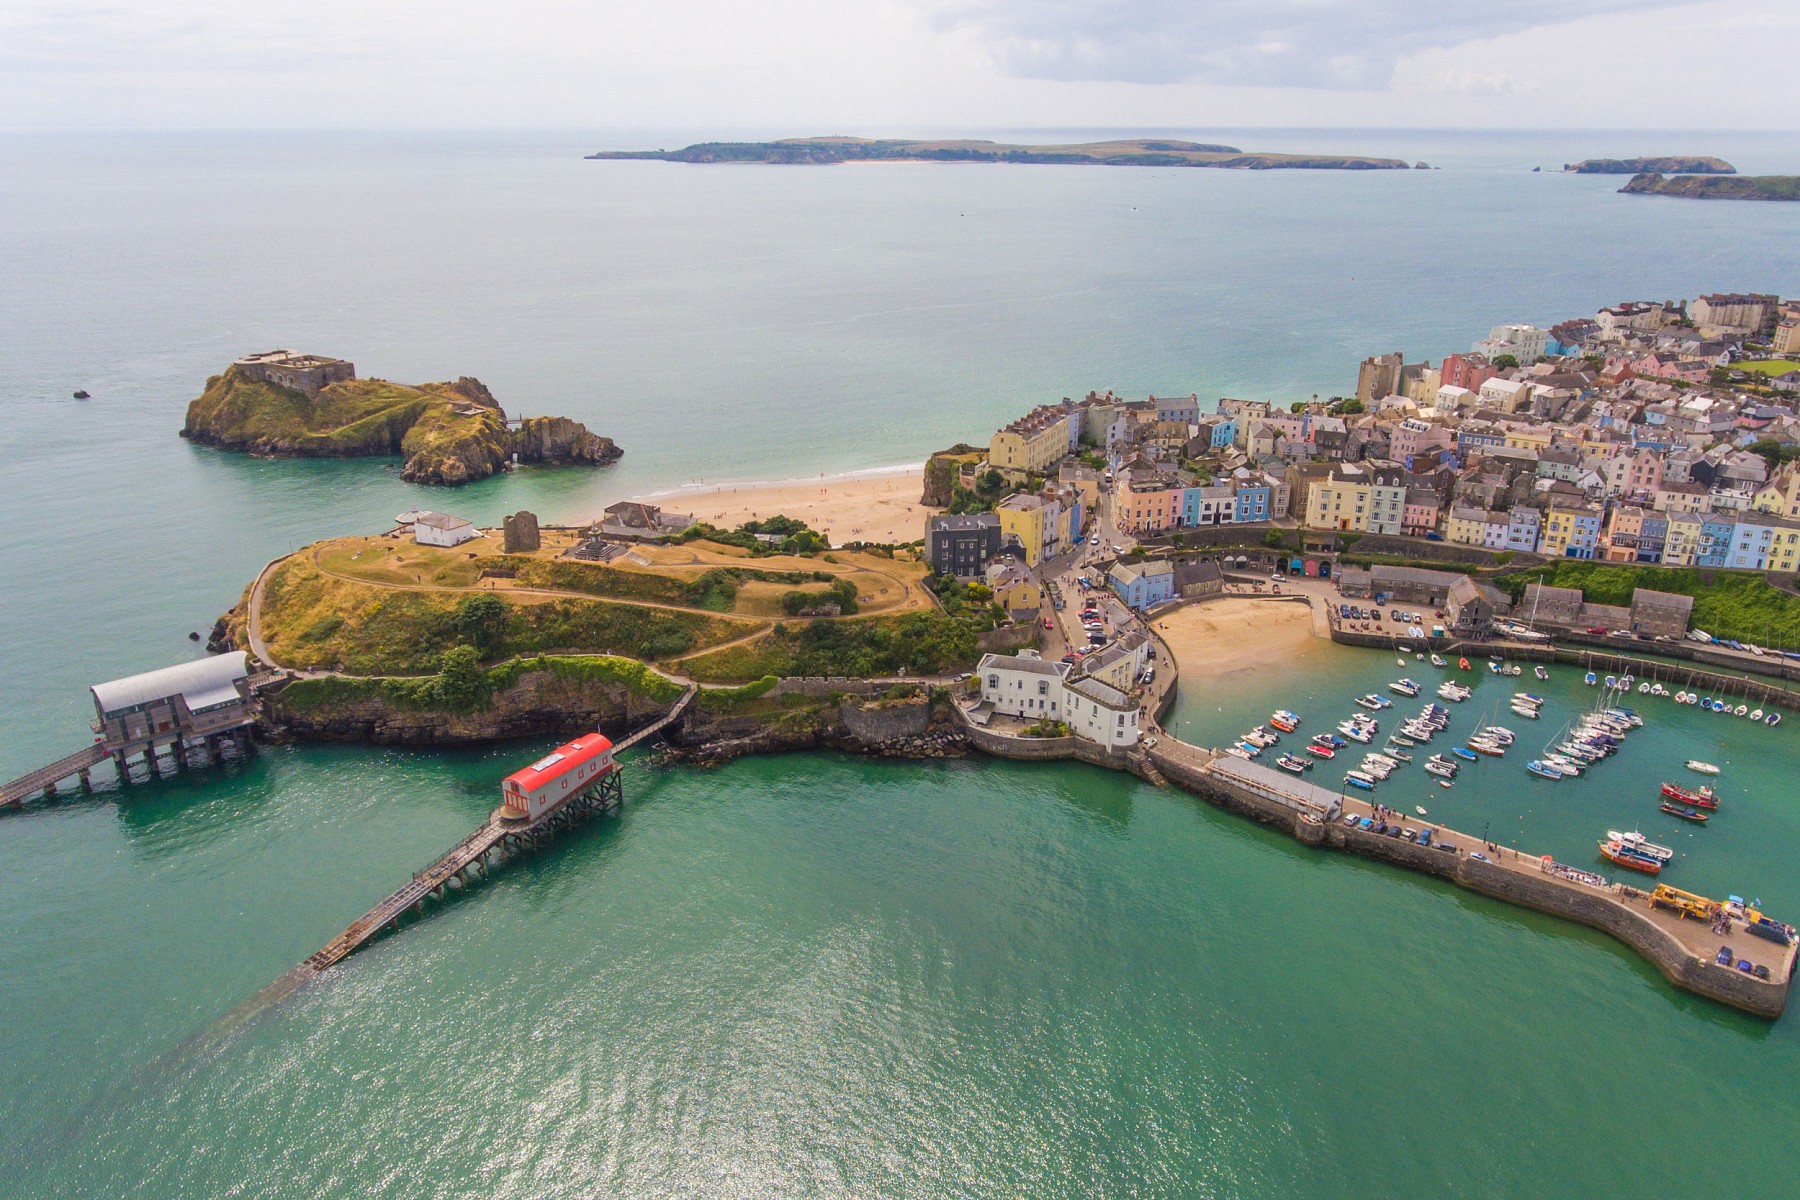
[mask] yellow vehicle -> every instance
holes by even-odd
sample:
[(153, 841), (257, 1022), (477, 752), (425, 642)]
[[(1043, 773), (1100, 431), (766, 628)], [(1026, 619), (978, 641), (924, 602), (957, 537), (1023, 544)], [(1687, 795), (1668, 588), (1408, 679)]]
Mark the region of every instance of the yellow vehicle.
[(1716, 917), (1720, 907), (1716, 901), (1663, 884), (1658, 884), (1650, 895), (1650, 901), (1653, 906), (1669, 908), (1680, 912), (1684, 918), (1690, 916), (1710, 921)]

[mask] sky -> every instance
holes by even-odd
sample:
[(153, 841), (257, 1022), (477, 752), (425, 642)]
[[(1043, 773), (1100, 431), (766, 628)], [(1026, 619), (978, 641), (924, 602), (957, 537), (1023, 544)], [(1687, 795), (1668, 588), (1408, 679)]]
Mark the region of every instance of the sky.
[(1792, 129), (1800, 112), (1800, 0), (758, 0), (0, 0), (0, 129), (136, 128), (761, 128), (786, 134), (927, 132), (987, 128), (1302, 126), (1725, 129)]

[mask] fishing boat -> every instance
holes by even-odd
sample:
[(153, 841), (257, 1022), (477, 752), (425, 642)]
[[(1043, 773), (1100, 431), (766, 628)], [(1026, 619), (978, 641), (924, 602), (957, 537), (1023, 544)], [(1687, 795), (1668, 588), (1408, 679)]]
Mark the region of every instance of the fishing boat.
[(1409, 697), (1416, 697), (1421, 689), (1419, 684), (1410, 678), (1403, 678), (1390, 684), (1390, 690)]
[(1434, 652), (1430, 654), (1429, 661), (1433, 667), (1442, 668), (1446, 666), (1446, 660)]
[(1688, 806), (1711, 810), (1716, 810), (1718, 806), (1715, 790), (1710, 787), (1690, 789), (1666, 782), (1661, 785), (1661, 794), (1669, 799)]
[(1534, 667), (1535, 677), (1541, 681), (1547, 681), (1549, 678), (1549, 673), (1545, 667), (1541, 664)]
[(1608, 830), (1607, 839), (1633, 851), (1661, 861), (1666, 862), (1673, 858), (1675, 852), (1670, 848), (1649, 842), (1641, 832), (1633, 831), (1623, 832)]
[(1459, 746), (1451, 747), (1451, 753), (1457, 757), (1471, 762), (1478, 761), (1478, 756), (1474, 751)]
[(1638, 853), (1625, 847), (1621, 843), (1610, 841), (1600, 841), (1599, 846), (1599, 854), (1617, 865), (1652, 875), (1659, 874), (1663, 864), (1655, 858)]
[(1346, 784), (1368, 791), (1375, 790), (1377, 782), (1373, 777), (1358, 771), (1352, 771), (1347, 773), (1344, 780)]
[(1689, 759), (1685, 764), (1688, 769), (1694, 772), (1712, 776), (1720, 775), (1720, 768), (1716, 765), (1699, 760)]
[(1710, 814), (1668, 802), (1663, 802), (1660, 806), (1661, 811), (1677, 818), (1696, 823), (1704, 823), (1710, 819)]
[(1526, 765), (1528, 772), (1534, 775), (1552, 780), (1559, 780), (1564, 778), (1564, 773), (1542, 760), (1531, 760)]
[(1311, 742), (1306, 748), (1308, 752), (1319, 758), (1328, 759), (1335, 757), (1336, 750), (1329, 746)]
[(1309, 761), (1292, 754), (1285, 753), (1276, 760), (1277, 766), (1299, 776), (1314, 765)]

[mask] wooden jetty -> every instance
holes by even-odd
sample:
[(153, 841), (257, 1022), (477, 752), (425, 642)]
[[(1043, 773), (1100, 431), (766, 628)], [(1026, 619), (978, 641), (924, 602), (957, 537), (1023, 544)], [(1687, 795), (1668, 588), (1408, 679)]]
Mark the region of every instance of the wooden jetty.
[[(247, 1014), (279, 1001), (307, 981), (350, 956), (386, 931), (395, 931), (405, 915), (422, 916), (427, 899), (444, 899), (452, 889), (464, 888), (485, 877), (501, 860), (532, 849), (598, 812), (616, 811), (623, 804), (622, 769), (614, 760), (605, 772), (534, 821), (509, 818), (507, 808), (497, 809), (482, 825), (351, 924), (304, 961), (263, 990), (240, 1012)], [(690, 685), (676, 703), (657, 720), (610, 747), (611, 756), (646, 742), (683, 717), (698, 693), (698, 685)]]

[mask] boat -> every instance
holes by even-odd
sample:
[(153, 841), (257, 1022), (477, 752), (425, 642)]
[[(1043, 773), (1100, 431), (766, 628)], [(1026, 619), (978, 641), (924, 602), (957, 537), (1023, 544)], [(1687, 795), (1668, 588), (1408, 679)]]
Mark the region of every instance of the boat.
[(1688, 769), (1701, 774), (1715, 776), (1720, 774), (1720, 768), (1716, 765), (1702, 761), (1689, 759), (1685, 764)]
[(1456, 774), (1456, 768), (1450, 764), (1434, 761), (1429, 761), (1424, 766), (1425, 771), (1442, 779), (1454, 778)]
[(1414, 761), (1414, 756), (1404, 750), (1389, 746), (1385, 749), (1389, 756), (1403, 763), (1410, 763)]
[(1305, 759), (1299, 757), (1292, 754), (1285, 753), (1276, 760), (1277, 766), (1298, 775), (1311, 768), (1313, 764)]
[(1279, 742), (1279, 737), (1258, 726), (1244, 736), (1243, 740), (1259, 747), (1265, 748)]
[(1661, 785), (1661, 794), (1669, 799), (1689, 806), (1713, 810), (1717, 809), (1718, 803), (1714, 789), (1710, 787), (1690, 789), (1666, 782)]
[(1354, 698), (1354, 704), (1369, 710), (1378, 710), (1391, 706), (1391, 702), (1372, 693)]
[(1732, 711), (1734, 715), (1741, 717), (1747, 715), (1748, 709), (1747, 705), (1743, 704), (1738, 704)]
[(1595, 673), (1590, 671), (1585, 674), (1584, 681), (1587, 684), (1591, 686), (1596, 684), (1597, 678)]
[(1390, 684), (1390, 690), (1409, 697), (1416, 697), (1420, 691), (1420, 685), (1415, 681), (1409, 678), (1403, 678)]
[(1431, 665), (1438, 668), (1442, 668), (1446, 666), (1446, 661), (1436, 653), (1432, 653), (1429, 657)]
[(1503, 670), (1502, 663), (1498, 660), (1489, 660), (1488, 667), (1491, 673), (1497, 675), (1502, 674)]
[(1470, 750), (1463, 747), (1451, 747), (1451, 753), (1460, 758), (1473, 762), (1478, 760), (1477, 754)]
[(1485, 726), (1481, 732), (1492, 736), (1502, 744), (1509, 744), (1517, 739), (1515, 733), (1505, 727), (1494, 725)]
[(1536, 720), (1540, 718), (1541, 714), (1537, 708), (1516, 703), (1511, 706), (1511, 711), (1516, 715), (1528, 719)]
[(1761, 722), (1764, 718), (1764, 713), (1762, 709), (1758, 708), (1753, 710), (1749, 713), (1749, 719), (1754, 722)]
[(1652, 875), (1659, 874), (1663, 864), (1655, 858), (1640, 854), (1625, 847), (1620, 842), (1602, 841), (1598, 844), (1600, 854), (1617, 865)]
[(72, 394), (72, 398), (79, 400), (86, 400), (90, 398), (90, 393), (85, 390), (77, 389)]
[(1516, 677), (1522, 675), (1522, 669), (1519, 665), (1510, 663), (1505, 665), (1502, 672), (1505, 676), (1512, 677)]
[(1494, 741), (1478, 737), (1471, 737), (1468, 742), (1469, 748), (1485, 755), (1496, 757), (1505, 756), (1505, 747)]
[(1278, 710), (1271, 714), (1271, 724), (1278, 721), (1297, 726), (1302, 721), (1298, 714), (1290, 710)]
[(1371, 791), (1375, 790), (1377, 782), (1373, 777), (1358, 771), (1351, 771), (1346, 774), (1344, 783), (1364, 790)]
[(1410, 748), (1414, 747), (1418, 744), (1416, 740), (1406, 736), (1402, 733), (1390, 734), (1388, 739), (1390, 746), (1398, 746), (1406, 748)]
[(1687, 704), (1688, 694), (1685, 690), (1679, 690), (1674, 695), (1674, 700), (1678, 703)]
[(1324, 732), (1314, 735), (1312, 741), (1337, 749), (1344, 749), (1348, 744), (1345, 740), (1330, 732)]
[(1549, 674), (1546, 668), (1541, 665), (1534, 666), (1535, 677), (1541, 681), (1547, 681), (1549, 678)]
[(1526, 764), (1528, 772), (1534, 775), (1552, 780), (1559, 780), (1564, 778), (1564, 773), (1542, 760), (1532, 760)]
[(1415, 806), (1415, 813), (1420, 816), (1423, 817), (1428, 815), (1427, 810), (1422, 806)]
[(1668, 802), (1664, 802), (1659, 806), (1661, 811), (1677, 818), (1696, 823), (1704, 823), (1710, 819), (1710, 815), (1693, 808), (1688, 808)]
[(1604, 677), (1604, 685), (1609, 690), (1615, 690), (1618, 686), (1618, 682), (1615, 676), (1609, 675)]
[(1580, 776), (1590, 764), (1585, 763), (1579, 760), (1548, 752), (1540, 761), (1553, 768), (1565, 776)]
[(1650, 842), (1638, 831), (1621, 832), (1608, 830), (1607, 839), (1634, 851), (1665, 862), (1673, 858), (1675, 852), (1670, 848)]
[(1227, 749), (1234, 749), (1240, 752), (1242, 756), (1253, 759), (1259, 757), (1262, 752), (1262, 748), (1245, 742), (1240, 741)]
[(1371, 731), (1364, 727), (1358, 726), (1350, 722), (1342, 722), (1337, 728), (1344, 737), (1362, 744), (1369, 744), (1372, 740)]
[(1438, 786), (1445, 789), (1448, 789), (1452, 787), (1452, 781), (1447, 778), (1442, 778), (1437, 781)]
[(1466, 657), (1458, 659), (1458, 668), (1463, 671), (1467, 671), (1471, 669), (1469, 661)]
[(1638, 683), (1638, 690), (1640, 694), (1649, 694), (1651, 686), (1648, 682)]
[(1781, 721), (1782, 716), (1779, 712), (1775, 712), (1771, 711), (1765, 719), (1765, 724), (1770, 727), (1778, 726)]
[(1225, 748), (1223, 753), (1247, 760), (1251, 759), (1253, 756), (1242, 748), (1234, 744)]
[(1308, 752), (1319, 758), (1329, 759), (1335, 757), (1336, 751), (1330, 746), (1313, 743), (1305, 747)]

